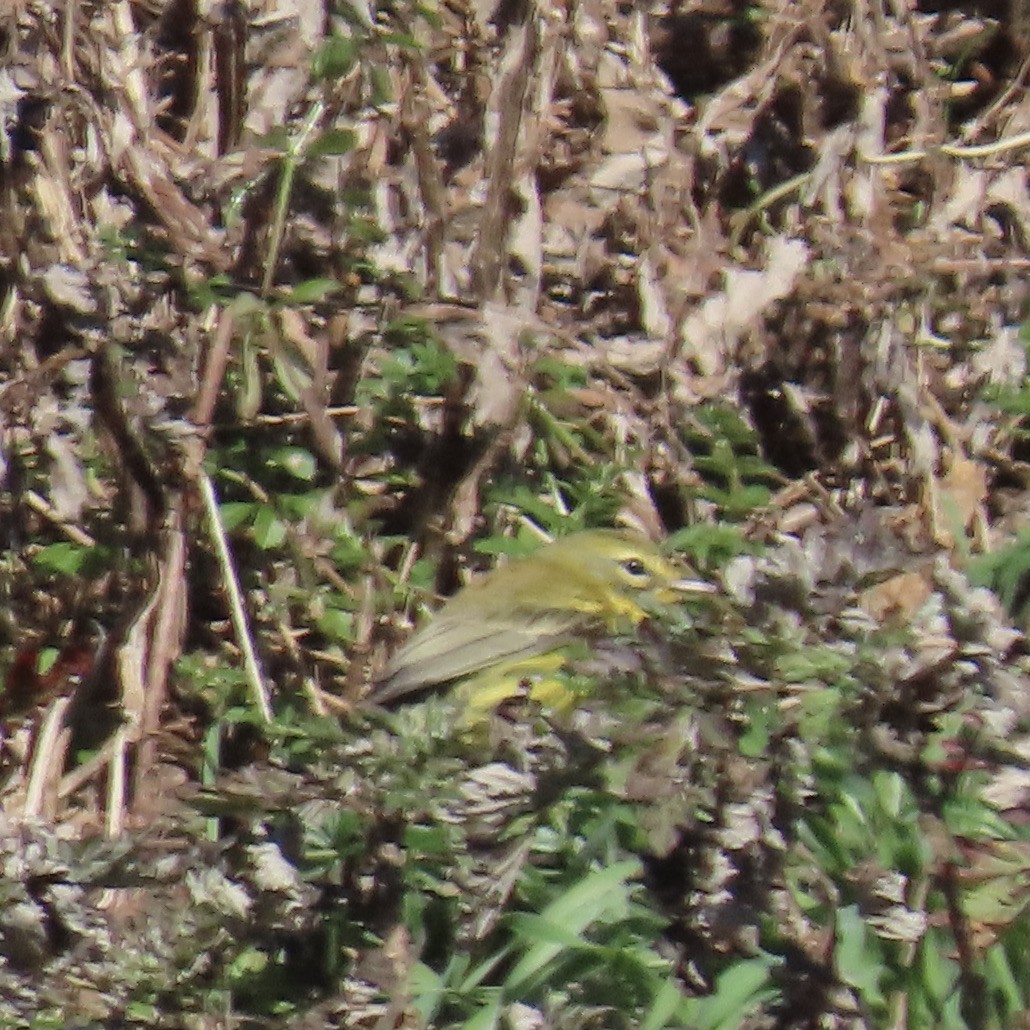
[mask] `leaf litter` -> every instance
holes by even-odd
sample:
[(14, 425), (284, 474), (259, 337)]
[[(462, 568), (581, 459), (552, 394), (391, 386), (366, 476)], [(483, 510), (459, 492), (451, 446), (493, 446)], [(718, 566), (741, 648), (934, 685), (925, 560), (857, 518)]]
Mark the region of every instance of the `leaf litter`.
[[(770, 472), (742, 528), (765, 552), (738, 556), (723, 574), (733, 614), (696, 628), (680, 679), (709, 704), (643, 725), (622, 790), (650, 810), (644, 880), (663, 910), (681, 984), (700, 998), (715, 989), (724, 955), (754, 956), (764, 913), (807, 961), (782, 970), (778, 999), (742, 1026), (876, 1025), (875, 989), (839, 965), (852, 912), (840, 898), (828, 905), (840, 952), (797, 890), (796, 825), (782, 811), (813, 789), (791, 780), (792, 760), (826, 719), (847, 719), (856, 757), (926, 774), (914, 787), (928, 831), (963, 851), (962, 876), (991, 879), (994, 904), (950, 916), (956, 939), (986, 945), (1020, 918), (1022, 842), (946, 833), (931, 782), (975, 770), (998, 817), (1025, 824), (1026, 642), (994, 595), (966, 578), (970, 556), (1008, 546), (1024, 512), (1026, 461), (1019, 422), (984, 389), (1018, 391), (1024, 382), (1028, 196), (1020, 162), (1028, 118), (1019, 60), (1027, 39), (1022, 4), (1000, 20), (958, 9), (819, 4), (441, 4), (425, 19), (414, 5), (348, 4), (333, 12), (282, 0), (199, 13), (191, 4), (64, 6), (17, 4), (1, 76), (4, 288), (0, 339), (0, 527), (3, 533), (4, 647), (2, 1016), (12, 1026), (49, 1006), (103, 1021), (124, 1015), (124, 984), (149, 984), (142, 957), (192, 983), (179, 955), (185, 940), (216, 956), (222, 918), (238, 937), (310, 933), (319, 920), (316, 895), (256, 838), (230, 861), (205, 849), (195, 808), (178, 797), (198, 776), (208, 710), (168, 687), (184, 654), (231, 667), (240, 654), (213, 578), (236, 576), (273, 685), (303, 680), (308, 696), (346, 709), (363, 685), (349, 656), (311, 644), (335, 575), (324, 526), (385, 527), (447, 562), (501, 516), (486, 507), (491, 485), (538, 452), (526, 401), (547, 389), (538, 369), (548, 359), (586, 374), (563, 402), (623, 464), (621, 520), (654, 531), (688, 521), (669, 498), (689, 495), (699, 525), (726, 516), (691, 445), (712, 402), (735, 410)], [(386, 785), (370, 783), (363, 742), (326, 742), (343, 781), (275, 783), (251, 745), (242, 792), (259, 812), (288, 812), (309, 791), (308, 830), (331, 832), (320, 802), (342, 796), (382, 834), (345, 873), (354, 906), (381, 912), (382, 949), (357, 949), (352, 974), (306, 1015), (368, 1026), (406, 1012), (402, 988), (417, 954), (389, 909), (399, 861)], [(283, 431), (340, 483), (296, 536), (269, 514), (266, 540), (286, 535), (297, 561), (286, 571), (251, 546), (236, 550), (236, 569), (214, 565), (195, 501), (202, 461), (236, 431)], [(578, 776), (589, 783), (621, 737), (602, 709), (588, 706), (565, 739), (502, 725), (491, 751), (520, 759), (461, 768), (421, 815), (451, 826), (512, 827)], [(469, 888), (461, 932), (478, 941), (492, 933), (532, 855), (524, 835), (496, 844), (476, 828), (454, 883)], [(842, 875), (878, 936), (915, 945), (932, 932), (914, 888), (873, 848), (865, 865)], [(444, 385), (369, 399), (396, 354), (389, 333), (420, 322), (457, 369)], [(372, 603), (386, 564), (343, 586), (363, 649), (384, 645)], [(439, 738), (433, 707), (401, 716), (404, 740)], [(558, 468), (597, 459), (569, 436), (549, 450)], [(309, 612), (276, 602), (300, 581), (315, 599)], [(846, 690), (847, 703), (827, 716), (820, 708), (828, 680)], [(537, 496), (562, 512), (563, 494), (534, 484)], [(100, 889), (118, 887), (116, 911), (103, 913)], [(317, 276), (329, 292), (291, 303)], [(258, 502), (264, 487), (241, 472), (241, 486)], [(765, 709), (787, 721), (763, 737)], [(141, 959), (125, 972), (118, 940)]]

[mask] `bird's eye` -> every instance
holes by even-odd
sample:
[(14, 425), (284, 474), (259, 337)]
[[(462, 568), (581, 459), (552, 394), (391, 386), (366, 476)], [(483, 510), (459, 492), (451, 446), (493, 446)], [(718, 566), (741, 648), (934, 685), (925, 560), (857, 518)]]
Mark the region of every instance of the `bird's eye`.
[(639, 578), (643, 577), (648, 573), (644, 564), (639, 558), (631, 558), (622, 562), (622, 567), (627, 574), (635, 578)]

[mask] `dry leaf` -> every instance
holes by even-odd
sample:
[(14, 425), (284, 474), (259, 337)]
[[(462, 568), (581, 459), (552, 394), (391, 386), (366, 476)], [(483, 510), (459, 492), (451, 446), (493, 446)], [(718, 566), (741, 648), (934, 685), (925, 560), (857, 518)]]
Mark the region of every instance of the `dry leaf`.
[(911, 619), (932, 593), (927, 576), (920, 572), (904, 572), (865, 590), (859, 596), (859, 603), (862, 609), (879, 622), (895, 617), (906, 622)]

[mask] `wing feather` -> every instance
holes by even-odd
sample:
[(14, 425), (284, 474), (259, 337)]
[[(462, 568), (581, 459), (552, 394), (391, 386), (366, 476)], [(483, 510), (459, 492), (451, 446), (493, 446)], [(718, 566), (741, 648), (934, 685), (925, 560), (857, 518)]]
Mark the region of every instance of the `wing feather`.
[(575, 635), (583, 620), (566, 612), (548, 612), (524, 623), (475, 618), (464, 612), (452, 613), (442, 611), (395, 653), (378, 685), (368, 698), (374, 704), (387, 703), (405, 695), (470, 675), (497, 663), (531, 657), (562, 645)]

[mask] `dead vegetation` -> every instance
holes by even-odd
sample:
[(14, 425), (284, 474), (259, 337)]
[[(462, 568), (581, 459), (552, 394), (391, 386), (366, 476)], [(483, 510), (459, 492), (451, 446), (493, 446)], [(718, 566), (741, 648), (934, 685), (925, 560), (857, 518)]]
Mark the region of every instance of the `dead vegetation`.
[[(55, 1013), (104, 1025), (299, 1025), (470, 1025), (555, 1026), (1002, 1026), (1025, 1017), (1025, 939), (1027, 649), (992, 595), (967, 583), (971, 559), (1009, 545), (1024, 513), (1028, 186), (1027, 16), (1022, 4), (618, 3), (614, 0), (388, 3), (15, 2), (3, 27), (0, 75), (0, 513), (3, 667), (0, 1026), (45, 1026)], [(697, 614), (658, 663), (662, 702), (618, 714), (590, 704), (573, 732), (504, 721), (482, 753), (452, 739), (433, 703), (383, 724), (353, 711), (403, 626), (405, 602), (451, 591), (483, 540), (495, 551), (530, 521), (545, 528), (616, 522), (679, 538), (725, 587), (726, 607)], [(658, 921), (651, 938), (605, 937), (608, 965), (648, 943), (627, 998), (575, 963), (549, 982), (519, 943), (497, 943), (512, 912), (558, 915), (540, 881), (562, 879), (595, 846), (605, 891)], [(1022, 552), (1005, 552), (987, 575), (1015, 609), (1024, 598)], [(453, 966), (498, 954), (499, 973), (469, 987)], [(731, 979), (755, 989), (728, 1001)]]

